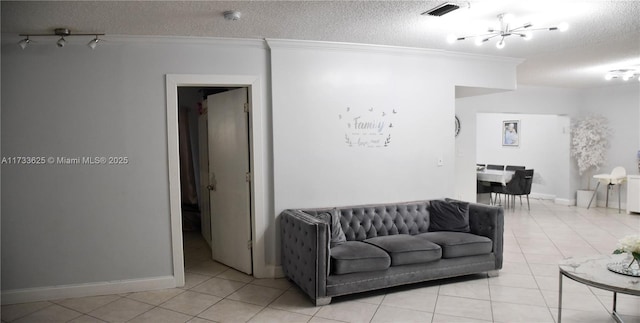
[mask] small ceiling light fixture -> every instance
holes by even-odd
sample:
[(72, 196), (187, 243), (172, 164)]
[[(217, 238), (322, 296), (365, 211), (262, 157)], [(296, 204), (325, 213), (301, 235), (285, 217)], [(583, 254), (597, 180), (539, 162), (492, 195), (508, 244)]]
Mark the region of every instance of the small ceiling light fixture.
[(87, 44), (91, 49), (95, 49), (100, 39), (97, 37), (106, 35), (103, 33), (74, 33), (72, 34), (70, 30), (66, 28), (56, 28), (53, 33), (39, 34), (21, 34), (18, 36), (22, 36), (27, 37), (18, 42), (18, 44), (23, 50), (32, 42), (29, 38), (34, 36), (41, 37), (51, 37), (49, 36), (60, 37), (56, 43), (57, 47), (61, 48), (65, 46), (67, 42), (66, 37), (77, 36), (94, 36), (96, 37)]
[(528, 23), (512, 28), (511, 27), (513, 20), (512, 14), (502, 13), (497, 16), (500, 23), (500, 29), (489, 28), (487, 33), (483, 34), (460, 37), (453, 35), (448, 35), (447, 40), (450, 44), (458, 41), (475, 38), (475, 43), (479, 46), (494, 38), (499, 38), (499, 40), (496, 44), (497, 49), (501, 49), (505, 47), (505, 38), (513, 35), (518, 36), (526, 40), (532, 39), (532, 31), (545, 30), (553, 31), (558, 30), (562, 32), (568, 30), (568, 23), (562, 23), (558, 26), (539, 28), (530, 28), (534, 25), (532, 23)]
[(240, 20), (241, 16), (241, 11), (231, 10), (229, 11), (225, 11), (223, 14), (225, 19), (231, 21), (235, 21)]
[(616, 70), (612, 70), (606, 73), (605, 76), (605, 80), (609, 81), (610, 80), (619, 78), (625, 81), (627, 81), (633, 79), (633, 77), (637, 77), (639, 82), (640, 80), (640, 70), (636, 69), (618, 69)]

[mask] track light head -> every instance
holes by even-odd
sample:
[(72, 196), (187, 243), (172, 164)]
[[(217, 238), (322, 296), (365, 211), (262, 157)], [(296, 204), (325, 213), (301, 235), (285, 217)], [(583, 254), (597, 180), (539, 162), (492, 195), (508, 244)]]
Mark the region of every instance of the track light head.
[(97, 35), (96, 37), (87, 44), (92, 50), (96, 48), (97, 45), (100, 40), (99, 39)]
[(31, 42), (31, 41), (28, 36), (25, 38), (18, 42), (18, 44), (20, 47), (20, 48), (24, 50)]
[(56, 42), (57, 47), (61, 48), (65, 46), (66, 45), (66, 41), (63, 35), (57, 42), (57, 44)]

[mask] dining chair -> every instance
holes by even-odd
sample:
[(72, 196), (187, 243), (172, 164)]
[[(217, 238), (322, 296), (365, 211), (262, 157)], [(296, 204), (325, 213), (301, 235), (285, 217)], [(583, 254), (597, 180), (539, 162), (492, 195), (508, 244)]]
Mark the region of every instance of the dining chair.
[(614, 168), (610, 174), (599, 174), (592, 176), (598, 180), (596, 187), (587, 207), (588, 210), (597, 192), (598, 188), (601, 183), (607, 184), (606, 199), (606, 203), (605, 205), (608, 209), (609, 192), (614, 185), (618, 185), (619, 190), (618, 194), (619, 202), (619, 214), (621, 209), (621, 186), (626, 180), (626, 168), (618, 166)]
[(524, 166), (519, 166), (507, 165), (505, 168), (505, 170), (510, 171), (520, 170), (524, 170), (527, 168)]
[[(503, 185), (499, 183), (492, 182), (491, 184), (492, 192), (490, 195), (494, 194), (492, 193), (496, 193), (496, 197), (490, 197), (490, 200), (493, 199), (495, 205), (497, 203), (497, 199), (500, 197), (499, 195), (502, 190)], [(499, 165), (487, 164), (485, 168), (485, 169), (490, 170), (500, 170), (504, 171), (505, 167), (504, 165)]]
[(503, 188), (502, 193), (506, 195), (507, 207), (511, 206), (515, 211), (515, 197), (519, 195), (521, 204), (522, 206), (522, 196), (524, 195), (527, 200), (528, 210), (530, 210), (530, 206), (529, 195), (531, 192), (534, 171), (533, 169), (525, 170), (517, 169), (514, 174), (512, 178)]

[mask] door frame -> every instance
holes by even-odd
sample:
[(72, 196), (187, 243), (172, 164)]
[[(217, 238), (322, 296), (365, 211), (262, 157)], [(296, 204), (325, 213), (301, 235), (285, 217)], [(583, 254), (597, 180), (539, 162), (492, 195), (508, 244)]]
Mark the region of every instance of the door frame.
[(263, 126), (266, 117), (263, 113), (264, 109), (262, 105), (262, 87), (259, 75), (213, 75), (191, 74), (166, 74), (167, 116), (167, 132), (169, 196), (171, 230), (171, 248), (174, 277), (176, 286), (184, 286), (184, 264), (180, 190), (180, 173), (178, 127), (178, 87), (183, 86), (206, 87), (247, 87), (249, 94), (249, 136), (250, 154), (249, 159), (252, 175), (252, 182), (250, 194), (251, 204), (251, 229), (253, 249), (252, 258), (254, 276), (258, 278), (273, 277), (274, 272), (269, 272), (266, 265), (264, 237), (266, 230), (266, 186), (266, 170), (264, 166), (266, 155), (263, 142), (265, 142)]

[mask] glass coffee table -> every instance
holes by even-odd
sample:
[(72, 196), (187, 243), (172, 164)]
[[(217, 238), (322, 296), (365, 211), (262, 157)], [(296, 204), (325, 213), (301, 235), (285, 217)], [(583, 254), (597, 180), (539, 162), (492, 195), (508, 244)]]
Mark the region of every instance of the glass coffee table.
[(563, 276), (583, 284), (594, 287), (613, 292), (613, 306), (611, 314), (616, 322), (623, 322), (616, 309), (617, 297), (618, 293), (640, 296), (640, 277), (636, 277), (615, 273), (607, 269), (607, 264), (612, 263), (627, 261), (625, 255), (599, 255), (594, 256), (563, 259), (559, 264), (559, 293), (558, 316), (558, 323), (561, 322), (563, 283)]

